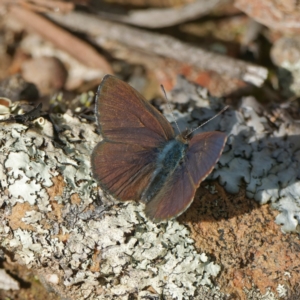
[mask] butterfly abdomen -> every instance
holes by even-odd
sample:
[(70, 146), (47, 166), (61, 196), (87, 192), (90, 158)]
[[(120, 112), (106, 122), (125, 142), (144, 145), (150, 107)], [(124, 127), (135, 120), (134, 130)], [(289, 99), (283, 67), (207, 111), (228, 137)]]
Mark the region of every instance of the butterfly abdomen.
[(172, 175), (174, 171), (184, 158), (188, 145), (176, 139), (174, 139), (167, 142), (158, 154), (156, 164), (156, 168), (147, 187), (142, 195), (142, 201), (146, 203), (148, 202), (158, 193), (165, 183), (168, 177)]

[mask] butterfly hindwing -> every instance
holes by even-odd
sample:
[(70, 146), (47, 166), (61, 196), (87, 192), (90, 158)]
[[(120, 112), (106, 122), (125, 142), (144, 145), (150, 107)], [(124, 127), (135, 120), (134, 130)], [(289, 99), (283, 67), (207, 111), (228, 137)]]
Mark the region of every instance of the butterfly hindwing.
[(91, 159), (92, 165), (92, 170), (95, 178), (103, 189), (109, 192), (119, 200), (139, 200), (142, 192), (146, 187), (155, 169), (156, 154), (154, 150), (144, 150), (141, 146), (134, 144), (111, 143), (111, 142), (102, 141), (97, 145), (93, 151)]
[(206, 133), (201, 133), (192, 138), (183, 161), (169, 177), (163, 187), (152, 200), (146, 204), (146, 215), (157, 221), (163, 220), (178, 216), (188, 208), (192, 202), (196, 191), (202, 181), (210, 174), (221, 154), (227, 139), (226, 134), (219, 132), (208, 132)]

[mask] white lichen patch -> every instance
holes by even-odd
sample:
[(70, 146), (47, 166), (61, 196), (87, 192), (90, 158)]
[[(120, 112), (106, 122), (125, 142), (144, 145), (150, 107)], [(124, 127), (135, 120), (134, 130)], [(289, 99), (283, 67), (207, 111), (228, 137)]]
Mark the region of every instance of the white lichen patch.
[(19, 283), (8, 274), (7, 273), (4, 269), (0, 269), (0, 290), (19, 290)]
[(244, 290), (247, 297), (247, 299), (256, 300), (278, 300), (278, 297), (269, 289), (268, 288), (265, 294), (261, 294), (261, 292), (253, 287), (251, 290), (247, 290), (246, 287)]
[[(1, 182), (0, 197), (5, 205), (5, 210), (0, 212), (3, 225), (0, 233), (2, 246), (11, 251), (28, 267), (41, 268), (47, 267), (47, 273), (55, 279), (45, 279), (54, 289), (63, 290), (68, 297), (75, 299), (111, 299), (115, 297), (125, 300), (132, 292), (141, 297), (150, 286), (153, 296), (163, 295), (167, 299), (186, 299), (195, 295), (205, 286), (213, 287), (211, 279), (219, 274), (220, 268), (204, 253), (197, 253), (187, 228), (174, 221), (158, 224), (153, 223), (144, 216), (142, 204), (129, 203), (120, 203), (110, 207), (104, 206), (99, 195), (96, 183), (91, 175), (90, 156), (93, 148), (101, 138), (96, 132), (96, 125), (82, 122), (69, 112), (63, 115), (52, 115), (51, 119), (58, 135), (56, 143), (49, 127), (49, 121), (39, 122), (39, 126), (28, 127), (20, 124), (8, 123), (1, 130), (0, 158)], [(14, 210), (17, 206), (27, 210), (18, 210), (20, 215), (14, 216)], [(19, 224), (19, 228), (13, 228), (10, 224)], [(62, 178), (64, 184), (59, 184), (58, 178)], [(43, 123), (46, 127), (48, 135), (43, 128)], [(53, 194), (57, 187), (58, 194)], [(15, 223), (10, 223), (13, 217)]]
[[(145, 218), (142, 211), (142, 206), (129, 203), (117, 209), (117, 213), (107, 215), (100, 222), (93, 220), (84, 225), (84, 233), (69, 240), (68, 247), (72, 255), (71, 268), (78, 269), (82, 259), (90, 258), (95, 248), (99, 249), (102, 259), (101, 266), (98, 276), (105, 278), (107, 283), (106, 287), (113, 291), (117, 295), (124, 295), (131, 291), (142, 290), (151, 285), (158, 293), (168, 295), (172, 298), (183, 299), (194, 294), (199, 284), (211, 284), (208, 278), (219, 273), (220, 267), (211, 262), (202, 262), (203, 256), (195, 251), (192, 240), (188, 237), (189, 233), (185, 227), (173, 221), (158, 226)], [(68, 278), (68, 285), (74, 284), (80, 281), (93, 280), (95, 275), (86, 272), (84, 277), (73, 276)], [(84, 267), (88, 270), (89, 264)], [(111, 286), (116, 280), (118, 283)]]
[(285, 286), (281, 284), (279, 284), (277, 288), (277, 290), (279, 297), (286, 297), (287, 295), (287, 290)]

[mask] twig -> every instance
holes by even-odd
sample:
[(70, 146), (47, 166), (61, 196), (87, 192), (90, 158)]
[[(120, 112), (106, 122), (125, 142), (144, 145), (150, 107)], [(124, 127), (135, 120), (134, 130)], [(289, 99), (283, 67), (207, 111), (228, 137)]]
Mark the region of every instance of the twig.
[(82, 13), (72, 12), (67, 15), (47, 14), (48, 17), (62, 25), (67, 27), (75, 31), (83, 32), (88, 35), (92, 42), (104, 48), (108, 48), (111, 42), (116, 42), (126, 46), (133, 51), (138, 51), (175, 60), (191, 66), (197, 69), (213, 71), (222, 74), (248, 82), (257, 86), (261, 86), (267, 76), (268, 71), (263, 67), (247, 63), (233, 58), (227, 57), (195, 47), (171, 37), (154, 33), (150, 33), (140, 29), (134, 29), (128, 26), (118, 24), (108, 21), (104, 21), (90, 15)]
[(72, 10), (74, 9), (74, 4), (70, 2), (65, 2), (57, 0), (12, 0), (3, 0), (2, 3), (6, 5), (16, 4), (25, 8), (36, 11), (37, 12), (46, 12), (53, 11), (63, 13), (67, 13)]
[[(98, 12), (98, 15), (104, 18), (117, 21), (139, 26), (142, 26), (150, 28), (158, 28), (170, 26), (194, 19), (207, 14), (214, 8), (219, 5), (228, 2), (229, 0), (199, 0), (192, 3), (179, 7), (152, 9), (139, 9), (124, 11), (124, 14), (117, 14), (113, 11), (102, 11)], [(101, 5), (100, 7), (103, 8), (103, 2)]]
[(71, 34), (58, 26), (49, 21), (43, 17), (31, 11), (21, 8), (17, 6), (13, 5), (9, 9), (11, 16), (17, 19), (24, 24), (29, 27), (42, 36), (54, 44), (59, 48), (67, 52), (75, 58), (84, 64), (90, 67), (102, 69), (108, 73), (113, 73), (112, 69), (110, 65), (105, 58), (100, 55), (93, 47), (81, 40)]
[[(299, 6), (298, 1), (280, 1), (266, 0), (262, 1), (258, 0), (249, 1), (245, 0), (235, 0), (234, 6), (239, 9), (258, 22), (268, 27), (281, 32), (292, 33), (298, 33), (298, 35), (300, 31)], [(287, 9), (285, 11), (284, 6)]]
[(33, 0), (29, 2), (30, 1), (23, 0), (19, 0), (20, 4), (21, 4), (26, 8), (28, 9), (32, 7), (33, 8), (40, 12), (53, 11), (63, 13), (67, 13), (74, 9), (74, 4), (69, 2), (58, 1), (40, 0)]

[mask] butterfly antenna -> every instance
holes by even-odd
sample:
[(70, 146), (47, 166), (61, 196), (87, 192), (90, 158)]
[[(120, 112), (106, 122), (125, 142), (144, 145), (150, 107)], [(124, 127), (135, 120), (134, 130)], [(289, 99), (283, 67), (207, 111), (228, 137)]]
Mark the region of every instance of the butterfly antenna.
[(180, 134), (180, 130), (177, 122), (176, 121), (174, 114), (173, 114), (169, 99), (168, 98), (165, 90), (163, 85), (161, 85), (161, 88), (164, 94), (167, 101), (168, 108), (170, 111), (172, 115), (173, 121), (176, 125), (178, 131)]
[(211, 118), (205, 122), (203, 123), (199, 126), (194, 129), (185, 136), (187, 137), (193, 133), (193, 132), (202, 127), (211, 121), (215, 118), (219, 116), (221, 114), (230, 107), (229, 106), (230, 105), (225, 106), (224, 108)]

